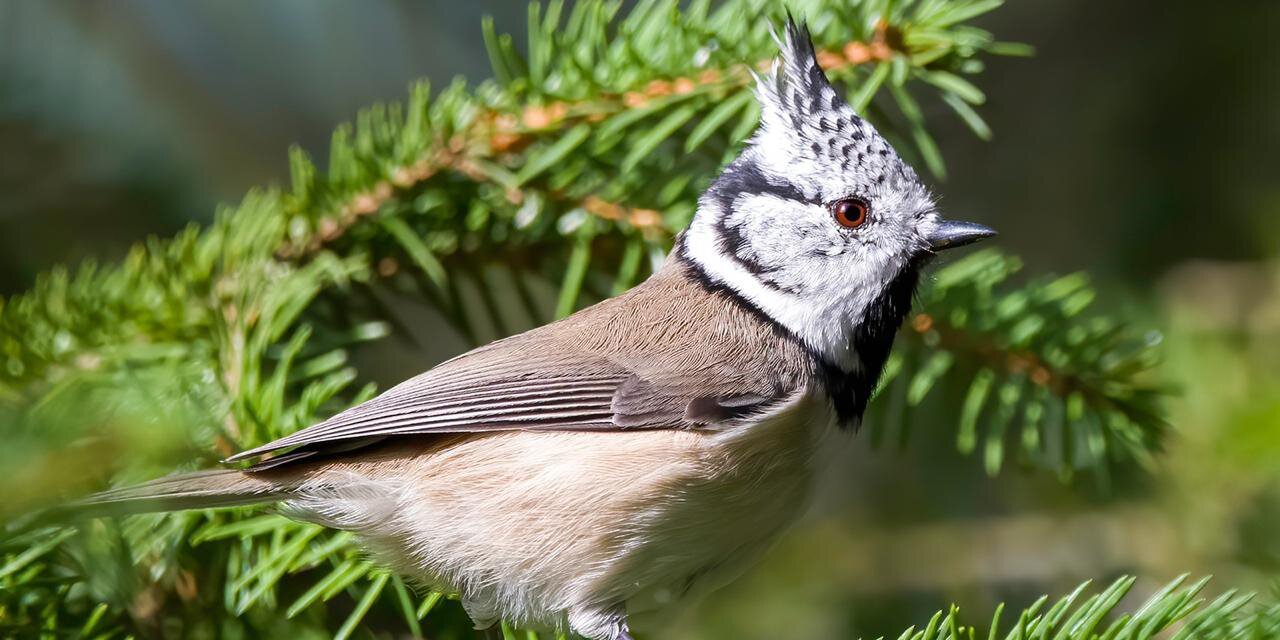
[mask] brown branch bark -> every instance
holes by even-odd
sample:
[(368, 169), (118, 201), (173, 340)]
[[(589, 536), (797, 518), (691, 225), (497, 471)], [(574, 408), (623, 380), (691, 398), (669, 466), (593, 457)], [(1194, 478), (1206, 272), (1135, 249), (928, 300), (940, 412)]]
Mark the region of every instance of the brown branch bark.
[[(379, 182), (372, 189), (355, 195), (330, 216), (322, 217), (312, 237), (299, 244), (285, 244), (278, 253), (282, 259), (304, 259), (340, 237), (353, 225), (374, 213), (394, 198), (415, 188), (443, 171), (450, 171), (479, 182), (490, 179), (476, 166), (476, 159), (493, 159), (522, 150), (541, 137), (581, 122), (599, 122), (616, 113), (643, 107), (654, 99), (703, 91), (740, 87), (752, 81), (746, 64), (724, 69), (708, 69), (694, 76), (652, 80), (642, 88), (576, 102), (562, 101), (526, 106), (516, 113), (492, 109), (479, 114), (466, 130), (447, 139), (438, 140), (419, 160), (393, 170), (390, 179)], [(861, 65), (885, 61), (906, 49), (899, 30), (882, 21), (877, 26), (874, 37), (868, 42), (852, 41), (837, 49), (817, 51), (818, 62), (827, 71), (838, 71)], [(647, 233), (669, 235), (671, 231), (663, 228), (661, 212), (608, 201), (594, 194), (576, 203), (589, 213), (610, 220), (624, 220)], [(507, 199), (518, 205), (527, 196), (521, 189), (508, 191)], [(773, 60), (764, 60), (754, 65), (758, 69), (768, 69)], [(555, 199), (562, 194), (548, 193)]]

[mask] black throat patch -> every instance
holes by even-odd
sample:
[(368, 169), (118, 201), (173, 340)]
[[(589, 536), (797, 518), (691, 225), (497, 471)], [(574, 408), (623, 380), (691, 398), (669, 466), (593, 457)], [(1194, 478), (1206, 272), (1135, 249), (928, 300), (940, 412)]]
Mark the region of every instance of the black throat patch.
[(848, 372), (819, 358), (819, 362), (826, 387), (834, 405), (840, 424), (845, 427), (857, 428), (883, 371), (897, 333), (910, 309), (919, 280), (919, 275), (924, 259), (913, 261), (886, 286), (878, 298), (867, 307), (861, 320), (856, 326), (852, 339), (860, 365), (854, 372)]

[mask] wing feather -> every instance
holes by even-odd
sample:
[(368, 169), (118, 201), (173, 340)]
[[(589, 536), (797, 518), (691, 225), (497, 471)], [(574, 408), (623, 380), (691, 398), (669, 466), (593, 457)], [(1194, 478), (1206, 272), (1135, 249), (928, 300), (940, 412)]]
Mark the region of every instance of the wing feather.
[(491, 381), (486, 384), (470, 375), (465, 379), (470, 388), (457, 389), (458, 379), (448, 379), (431, 385), (434, 371), (384, 394), (313, 426), (267, 444), (232, 456), (228, 461), (237, 461), (288, 448), (313, 446), (354, 439), (398, 435), (540, 428), (612, 428), (613, 398), (624, 376), (564, 377)]
[(550, 399), (565, 395), (593, 394), (598, 393), (611, 394), (617, 386), (618, 378), (597, 378), (586, 380), (524, 380), (507, 383), (490, 384), (480, 389), (468, 389), (432, 392), (429, 388), (415, 388), (413, 393), (407, 393), (371, 406), (372, 401), (358, 406), (337, 415), (322, 424), (337, 427), (364, 421), (373, 415), (380, 417), (418, 413), (443, 413), (447, 410), (476, 405), (499, 407), (504, 404), (512, 404)]
[(804, 387), (812, 361), (802, 347), (732, 301), (708, 293), (675, 262), (630, 292), (582, 311), (565, 320), (478, 348), (388, 390), (379, 396), (310, 427), (227, 459), (237, 461), (289, 450), (258, 465), (344, 452), (393, 436), (513, 430), (713, 429), (748, 416)]
[(308, 430), (309, 434), (316, 436), (340, 432), (352, 426), (378, 424), (403, 419), (430, 420), (446, 417), (463, 417), (471, 413), (475, 417), (494, 415), (542, 406), (549, 406), (568, 401), (609, 403), (617, 383), (608, 385), (594, 385), (585, 387), (546, 389), (541, 387), (496, 393), (490, 392), (475, 392), (471, 395), (453, 395), (438, 400), (428, 392), (408, 403), (385, 405), (373, 411), (364, 411), (357, 414), (341, 414)]

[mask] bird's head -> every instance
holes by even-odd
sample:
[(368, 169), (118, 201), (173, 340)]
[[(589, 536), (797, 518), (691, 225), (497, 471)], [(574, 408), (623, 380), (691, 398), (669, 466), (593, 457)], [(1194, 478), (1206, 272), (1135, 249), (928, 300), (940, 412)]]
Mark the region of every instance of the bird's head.
[(995, 232), (980, 225), (947, 221), (939, 215), (933, 196), (914, 171), (870, 124), (859, 117), (830, 83), (818, 65), (807, 29), (788, 21), (780, 57), (770, 73), (757, 78), (756, 94), (761, 108), (761, 124), (739, 157), (727, 166), (700, 199), (698, 211), (682, 241), (682, 250), (715, 284), (729, 288), (796, 335), (829, 363), (849, 372), (868, 364), (859, 350), (858, 331), (889, 330), (889, 340), (907, 312), (919, 269), (935, 252), (988, 237)]

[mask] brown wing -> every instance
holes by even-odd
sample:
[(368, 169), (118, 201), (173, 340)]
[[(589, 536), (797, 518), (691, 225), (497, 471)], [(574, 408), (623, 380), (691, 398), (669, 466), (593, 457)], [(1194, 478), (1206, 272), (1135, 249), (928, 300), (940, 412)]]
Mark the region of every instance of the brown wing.
[(585, 310), (561, 322), (476, 349), (397, 386), (375, 398), (301, 431), (227, 459), (236, 461), (286, 449), (295, 451), (262, 464), (273, 465), (306, 457), (319, 450), (350, 449), (392, 436), (525, 429), (601, 430), (610, 429), (709, 428), (750, 414), (797, 389), (804, 360), (792, 344), (733, 302), (698, 288), (681, 269), (670, 266), (630, 293)]

